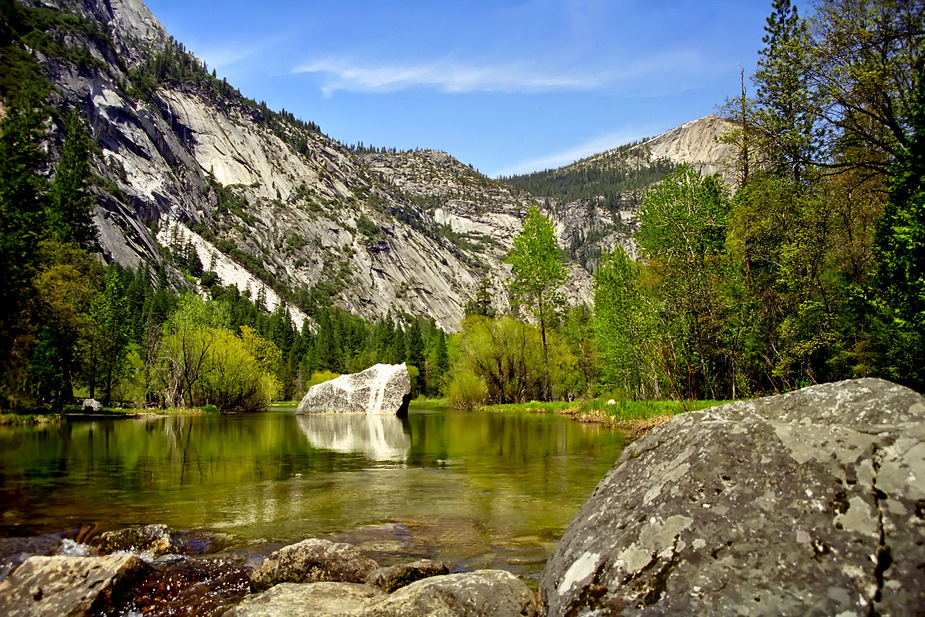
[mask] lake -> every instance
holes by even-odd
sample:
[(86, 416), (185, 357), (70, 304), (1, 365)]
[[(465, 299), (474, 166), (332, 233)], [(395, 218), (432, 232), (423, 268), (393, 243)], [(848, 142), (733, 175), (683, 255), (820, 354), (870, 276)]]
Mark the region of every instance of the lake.
[(386, 416), (294, 415), (294, 408), (277, 408), (266, 414), (171, 416), (26, 427), (0, 427), (0, 538), (53, 533), (94, 525), (101, 530), (154, 523), (231, 535), (231, 550), (259, 554), (313, 536), (355, 543), (384, 565), (420, 558), (441, 559), (461, 569), (502, 568), (535, 580), (561, 535), (625, 445), (621, 433), (596, 425), (578, 423), (560, 415), (478, 412), (466, 413), (413, 406), (408, 419)]

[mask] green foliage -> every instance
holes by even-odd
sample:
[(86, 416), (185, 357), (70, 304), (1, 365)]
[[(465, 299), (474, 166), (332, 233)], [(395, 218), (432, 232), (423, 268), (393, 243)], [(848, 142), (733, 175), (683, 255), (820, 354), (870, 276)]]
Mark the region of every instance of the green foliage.
[(463, 320), (463, 329), (459, 339), (459, 351), (447, 378), (447, 394), (452, 405), (466, 407), (474, 403), (474, 399), (464, 397), (458, 402), (456, 397), (480, 392), (479, 381), (485, 385), (484, 403), (492, 404), (554, 399), (570, 399), (581, 393), (581, 374), (566, 342), (558, 333), (549, 331), (547, 357), (544, 357), (540, 332), (535, 327), (521, 322), (509, 316), (498, 319), (473, 316)]
[(50, 201), (48, 213), (48, 226), (55, 239), (59, 242), (76, 244), (89, 249), (95, 248), (97, 243), (97, 231), (91, 220), (90, 215), (94, 205), (89, 189), (91, 178), (90, 160), (95, 146), (90, 137), (84, 119), (76, 109), (67, 117), (64, 135), (64, 142), (54, 178), (49, 191)]
[[(43, 89), (37, 84), (25, 84), (16, 98), (9, 101), (6, 114), (0, 122), (0, 296), (3, 300), (0, 304), (0, 361), (6, 368), (2, 373), (5, 379), (12, 376), (13, 364), (21, 364), (25, 350), (21, 348), (30, 331), (28, 312), (32, 296), (31, 282), (39, 266), (38, 248), (44, 224), (44, 215), (47, 202), (47, 182), (37, 173), (46, 159), (39, 147), (47, 117), (42, 103)], [(13, 384), (5, 384), (4, 389), (11, 388)]]
[(888, 180), (890, 195), (877, 229), (875, 248), (877, 275), (875, 279), (875, 298), (881, 313), (881, 324), (877, 329), (875, 338), (884, 350), (882, 368), (892, 379), (921, 389), (925, 388), (925, 75), (920, 74), (910, 120), (913, 130), (909, 146), (901, 148), (889, 172)]
[(584, 199), (594, 201), (610, 212), (614, 212), (633, 206), (631, 193), (644, 189), (661, 180), (675, 168), (669, 161), (659, 160), (650, 165), (639, 165), (626, 162), (632, 151), (644, 148), (638, 141), (621, 147), (611, 154), (609, 160), (602, 158), (584, 160), (563, 168), (504, 178), (501, 179), (536, 196), (556, 200), (560, 203), (568, 203)]
[(602, 256), (595, 278), (594, 303), (595, 314), (594, 331), (602, 362), (602, 386), (609, 389), (619, 388), (623, 398), (646, 399), (659, 396), (662, 377), (656, 351), (658, 336), (655, 302), (651, 291), (643, 286), (641, 267), (618, 246), (611, 254)]
[[(564, 296), (559, 288), (566, 282), (567, 270), (560, 259), (556, 243), (556, 234), (554, 225), (549, 219), (540, 213), (536, 206), (531, 206), (524, 221), (524, 229), (515, 239), (506, 261), (512, 266), (510, 287), (513, 304), (522, 306), (539, 323), (543, 354), (548, 357), (547, 330), (557, 320), (558, 314), (564, 304)], [(551, 395), (547, 378), (542, 397), (545, 401)]]
[(90, 397), (95, 398), (95, 388), (98, 383), (103, 391), (102, 403), (108, 407), (111, 400), (113, 389), (124, 375), (127, 364), (127, 351), (130, 341), (129, 302), (120, 273), (113, 267), (107, 273), (105, 289), (93, 301), (90, 308), (92, 327), (87, 353)]

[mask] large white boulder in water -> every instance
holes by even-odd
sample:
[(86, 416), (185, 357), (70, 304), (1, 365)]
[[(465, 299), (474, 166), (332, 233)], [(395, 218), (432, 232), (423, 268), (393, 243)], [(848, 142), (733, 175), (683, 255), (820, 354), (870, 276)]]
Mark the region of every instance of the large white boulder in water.
[(296, 409), (298, 414), (320, 413), (406, 414), (411, 392), (410, 377), (406, 365), (403, 363), (398, 365), (378, 364), (359, 373), (344, 375), (332, 380), (311, 387)]

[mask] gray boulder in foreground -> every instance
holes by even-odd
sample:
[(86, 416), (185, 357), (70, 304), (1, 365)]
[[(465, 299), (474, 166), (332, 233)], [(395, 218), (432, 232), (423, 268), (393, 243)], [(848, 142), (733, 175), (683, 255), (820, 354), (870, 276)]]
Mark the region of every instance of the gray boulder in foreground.
[(540, 580), (541, 597), (550, 617), (565, 615), (919, 615), (925, 602), (925, 397), (883, 380), (864, 379), (815, 386), (780, 396), (730, 404), (676, 417), (627, 448), (567, 529)]
[(406, 365), (403, 363), (398, 365), (378, 364), (359, 373), (344, 375), (332, 380), (311, 387), (298, 406), (296, 413), (304, 414), (313, 413), (337, 413), (390, 414), (405, 415), (410, 400), (411, 386), (410, 377)]
[(118, 598), (132, 593), (133, 585), (149, 568), (138, 556), (124, 554), (102, 557), (33, 556), (29, 558), (0, 583), (0, 615), (7, 617), (19, 617), (76, 616), (92, 614), (107, 614)]

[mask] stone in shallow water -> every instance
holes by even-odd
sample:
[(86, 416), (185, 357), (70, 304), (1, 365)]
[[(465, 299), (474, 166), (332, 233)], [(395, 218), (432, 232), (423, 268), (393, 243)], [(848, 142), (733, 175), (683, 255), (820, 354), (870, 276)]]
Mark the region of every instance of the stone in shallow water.
[(495, 570), (483, 570), (478, 572), (437, 576), (412, 583), (389, 595), (376, 587), (347, 583), (323, 582), (304, 584), (282, 583), (264, 592), (251, 597), (232, 609), (224, 613), (223, 617), (272, 617), (293, 616), (331, 617), (348, 615), (355, 617), (535, 617), (537, 606), (535, 594), (524, 583), (508, 572)]
[(0, 615), (7, 617), (22, 617), (75, 616), (79, 615), (109, 613), (114, 603), (131, 593), (137, 581), (149, 570), (142, 560), (133, 555), (123, 554), (104, 557), (54, 557), (35, 556), (28, 559), (0, 583)]
[(359, 373), (346, 375), (311, 387), (297, 407), (297, 413), (346, 413), (389, 414), (406, 415), (411, 392), (410, 377), (406, 365), (403, 363), (398, 365), (378, 364)]
[(265, 589), (282, 582), (306, 583), (323, 581), (363, 583), (372, 572), (378, 568), (378, 563), (367, 557), (358, 549), (352, 545), (316, 539), (308, 539), (299, 543), (284, 547), (274, 552), (252, 572), (252, 580), (256, 588)]
[(318, 582), (309, 584), (281, 583), (264, 592), (247, 598), (243, 602), (224, 613), (222, 617), (331, 617), (339, 615), (358, 615), (361, 610), (384, 598), (386, 594), (378, 589), (364, 585), (352, 583)]
[(925, 444), (925, 397), (883, 380), (865, 379), (817, 386), (775, 397), (736, 403), (679, 416), (628, 447), (569, 526), (543, 574), (540, 588), (549, 616), (595, 614), (651, 615), (680, 614), (803, 615), (916, 614), (925, 603)]
[(476, 572), (437, 576), (418, 581), (400, 589), (381, 602), (374, 605), (360, 613), (364, 617), (406, 617), (424, 615), (435, 617), (534, 617), (537, 613), (536, 594), (528, 588), (526, 584), (509, 572), (498, 570), (481, 570)]
[(171, 551), (172, 537), (170, 529), (164, 524), (152, 524), (145, 526), (128, 528), (116, 531), (106, 532), (101, 535), (98, 541), (100, 553), (113, 553), (117, 551), (146, 552), (153, 557), (157, 557)]
[(366, 584), (379, 588), (386, 592), (391, 593), (400, 588), (419, 580), (430, 577), (449, 574), (450, 570), (448, 564), (426, 560), (419, 560), (406, 564), (400, 564), (377, 569), (366, 579)]

